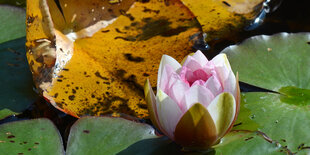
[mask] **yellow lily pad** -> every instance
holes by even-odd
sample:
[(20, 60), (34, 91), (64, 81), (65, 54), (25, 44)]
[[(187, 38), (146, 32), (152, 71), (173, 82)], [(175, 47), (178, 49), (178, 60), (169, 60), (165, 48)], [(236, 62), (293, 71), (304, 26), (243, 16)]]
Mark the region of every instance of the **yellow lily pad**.
[(227, 39), (234, 40), (237, 36), (236, 34), (243, 30), (244, 27), (258, 15), (262, 8), (264, 0), (181, 0), (197, 17), (197, 19), (202, 26), (203, 31), (207, 34), (205, 39), (211, 46), (216, 43), (218, 39)]
[(145, 118), (149, 115), (144, 98), (143, 87), (146, 78), (150, 79), (151, 86), (156, 84), (158, 65), (163, 54), (167, 54), (181, 61), (185, 56), (193, 51), (193, 46), (201, 33), (200, 25), (191, 12), (178, 0), (165, 1), (151, 0), (147, 1), (141, 0), (112, 1), (92, 0), (87, 1), (81, 0), (59, 0), (58, 4), (51, 0), (34, 0), (27, 2), (27, 57), (37, 86), (45, 98), (57, 108), (77, 117), (84, 115), (101, 115), (110, 114), (114, 116), (118, 116), (123, 113), (129, 115)]

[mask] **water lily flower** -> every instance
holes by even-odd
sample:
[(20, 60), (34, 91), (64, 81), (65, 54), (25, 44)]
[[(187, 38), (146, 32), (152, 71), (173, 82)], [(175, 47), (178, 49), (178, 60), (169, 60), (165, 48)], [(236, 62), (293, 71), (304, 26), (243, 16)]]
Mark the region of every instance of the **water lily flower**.
[(232, 70), (225, 54), (220, 54), (209, 61), (200, 50), (192, 55), (187, 56), (182, 65), (168, 55), (163, 55), (160, 64), (158, 72), (157, 92), (156, 97), (148, 79), (145, 85), (144, 90), (150, 113), (150, 117), (154, 125), (168, 137), (184, 147), (193, 148), (209, 148), (218, 143), (223, 136), (230, 131), (237, 117), (239, 110), (240, 91), (238, 81), (238, 74), (236, 78)]

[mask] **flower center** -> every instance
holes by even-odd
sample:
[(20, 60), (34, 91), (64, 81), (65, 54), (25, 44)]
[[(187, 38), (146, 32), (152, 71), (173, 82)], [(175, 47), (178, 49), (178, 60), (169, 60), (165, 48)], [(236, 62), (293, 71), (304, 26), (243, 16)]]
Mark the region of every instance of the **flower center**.
[(211, 71), (209, 74), (203, 69), (198, 69), (194, 71), (193, 71), (185, 66), (183, 66), (180, 72), (180, 76), (182, 80), (183, 81), (191, 86), (196, 85), (204, 85), (204, 84), (212, 75)]

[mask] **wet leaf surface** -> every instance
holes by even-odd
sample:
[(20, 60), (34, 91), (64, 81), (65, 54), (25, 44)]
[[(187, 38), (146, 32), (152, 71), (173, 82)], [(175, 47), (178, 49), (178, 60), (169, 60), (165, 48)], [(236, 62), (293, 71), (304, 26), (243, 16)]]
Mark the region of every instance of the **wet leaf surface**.
[(127, 154), (146, 155), (164, 154), (183, 155), (200, 155), (202, 154), (207, 155), (238, 154), (248, 154), (252, 155), (261, 154), (281, 154), (286, 153), (286, 149), (281, 146), (275, 141), (269, 141), (265, 139), (269, 137), (265, 137), (262, 133), (247, 131), (233, 131), (228, 134), (222, 139), (221, 143), (208, 150), (200, 150), (192, 151), (194, 150), (185, 149), (178, 145), (173, 142), (166, 137), (156, 138), (143, 140), (136, 143), (130, 146), (126, 149), (118, 154), (119, 155)]
[(30, 71), (27, 63), (25, 49), (25, 38), (21, 38), (16, 40), (7, 42), (0, 45), (0, 87), (1, 85), (0, 92), (0, 99), (1, 97), (0, 106), (0, 110), (7, 109), (11, 111), (16, 113), (20, 113), (26, 109), (36, 100), (37, 96), (33, 89), (31, 72)]
[(235, 72), (239, 72), (240, 77), (240, 81), (251, 84), (256, 86), (274, 91), (278, 91), (283, 87), (291, 86), (303, 89), (310, 89), (310, 59), (309, 55), (310, 47), (310, 33), (304, 33), (290, 34), (288, 33), (281, 33), (271, 36), (262, 35), (253, 37), (245, 41), (239, 46), (230, 46), (223, 50), (227, 55), (232, 67)]
[(1, 43), (12, 40), (22, 37), (26, 35), (25, 24), (25, 19), (26, 15), (25, 14), (25, 10), (23, 9), (12, 6), (6, 5), (2, 5), (0, 0), (0, 35), (0, 43)]
[(90, 3), (81, 0), (77, 1), (64, 0), (59, 2), (58, 7), (53, 1), (49, 1), (45, 4), (37, 0), (27, 5), (27, 41), (29, 63), (34, 75), (37, 87), (41, 89), (44, 96), (56, 107), (74, 116), (111, 114), (118, 117), (120, 113), (146, 118), (148, 114), (143, 94), (143, 84), (148, 77), (152, 85), (156, 87), (157, 71), (162, 54), (168, 54), (180, 61), (189, 53), (194, 51), (193, 47), (200, 35), (200, 26), (192, 13), (178, 0), (166, 1), (136, 1), (113, 2), (94, 0)]
[(223, 154), (250, 154), (254, 155), (259, 154), (282, 154), (287, 153), (287, 150), (280, 145), (275, 141), (269, 141), (268, 137), (267, 136), (263, 134), (258, 132), (240, 131), (233, 131), (228, 134), (222, 139), (221, 143), (214, 147), (215, 149), (216, 154), (220, 155)]
[(51, 122), (46, 119), (35, 119), (33, 120), (27, 120), (15, 122), (8, 123), (0, 125), (0, 146), (1, 154), (16, 154), (20, 155), (25, 154), (35, 154), (58, 155), (63, 155), (64, 153), (62, 141), (58, 131), (52, 122)]
[(308, 146), (310, 146), (310, 141), (309, 143), (310, 135), (307, 133), (310, 129), (310, 122), (308, 118), (310, 117), (310, 109), (309, 105), (300, 104), (297, 99), (294, 104), (288, 104), (281, 101), (282, 95), (278, 94), (270, 93), (245, 93), (242, 98), (240, 114), (236, 123), (234, 130), (243, 130), (260, 131), (264, 133), (270, 137), (274, 141), (278, 142), (283, 147), (287, 148), (293, 153), (310, 153)]
[(248, 39), (239, 45), (227, 47), (223, 52), (227, 54), (234, 71), (239, 73), (240, 77), (240, 81), (248, 83), (275, 92), (256, 92), (243, 94), (240, 113), (237, 121), (234, 130), (241, 130), (260, 131), (267, 135), (274, 141), (278, 142), (282, 147), (286, 148), (293, 153), (309, 153), (309, 138), (310, 123), (309, 119), (310, 115), (309, 89), (310, 87), (309, 82), (310, 72), (309, 68), (310, 64), (309, 53), (310, 49), (309, 42), (309, 33), (297, 33), (295, 34), (281, 33), (271, 36), (258, 36)]
[(0, 120), (12, 115), (19, 114), (17, 113), (16, 113), (10, 110), (5, 108), (6, 109), (1, 109), (0, 112)]
[(202, 26), (203, 32), (207, 33), (206, 34), (206, 41), (212, 46), (217, 42), (223, 39), (235, 40), (238, 36), (237, 34), (243, 31), (246, 26), (248, 26), (251, 21), (256, 18), (259, 13), (263, 7), (263, 0), (224, 0), (226, 1), (218, 0), (181, 0), (193, 13), (197, 18), (197, 19)]
[(74, 155), (97, 154), (104, 154), (108, 155), (111, 154), (115, 154), (126, 148), (132, 144), (138, 141), (145, 139), (153, 138), (157, 137), (155, 134), (155, 130), (150, 126), (145, 124), (133, 122), (120, 118), (98, 117), (83, 117), (76, 122), (72, 127), (70, 133), (68, 141), (67, 150), (67, 155)]

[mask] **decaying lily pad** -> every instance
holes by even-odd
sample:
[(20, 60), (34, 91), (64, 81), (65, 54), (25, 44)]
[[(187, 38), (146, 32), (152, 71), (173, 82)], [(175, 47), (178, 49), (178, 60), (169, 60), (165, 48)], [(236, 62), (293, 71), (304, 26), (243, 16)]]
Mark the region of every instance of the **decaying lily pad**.
[(122, 113), (144, 118), (148, 116), (143, 94), (143, 85), (146, 78), (150, 79), (152, 85), (156, 85), (158, 65), (163, 54), (167, 54), (180, 61), (189, 53), (194, 51), (192, 47), (201, 37), (200, 25), (191, 12), (179, 0), (161, 1), (156, 0), (144, 1), (129, 0), (125, 1), (110, 1), (94, 0), (90, 1), (78, 0), (59, 0), (57, 4), (52, 0), (34, 0), (27, 3), (27, 34), (28, 60), (37, 86), (42, 92), (44, 97), (56, 107), (76, 117), (83, 115), (99, 115), (110, 114), (117, 116)]
[(203, 31), (207, 34), (205, 39), (212, 47), (220, 39), (236, 40), (237, 34), (243, 31), (246, 26), (254, 19), (256, 18), (259, 13), (262, 9), (264, 0), (181, 0), (193, 13), (197, 18), (197, 19), (202, 26)]

